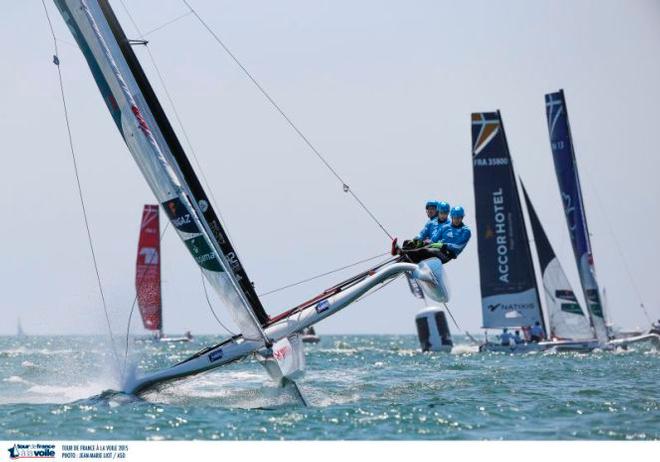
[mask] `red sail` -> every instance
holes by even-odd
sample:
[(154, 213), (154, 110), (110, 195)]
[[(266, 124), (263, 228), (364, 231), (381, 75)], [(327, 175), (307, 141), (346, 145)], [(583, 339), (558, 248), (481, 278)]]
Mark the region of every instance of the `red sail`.
[(159, 209), (157, 205), (145, 205), (143, 210), (136, 265), (136, 288), (138, 304), (142, 318), (144, 327), (149, 330), (162, 330), (162, 322), (161, 285), (160, 251)]

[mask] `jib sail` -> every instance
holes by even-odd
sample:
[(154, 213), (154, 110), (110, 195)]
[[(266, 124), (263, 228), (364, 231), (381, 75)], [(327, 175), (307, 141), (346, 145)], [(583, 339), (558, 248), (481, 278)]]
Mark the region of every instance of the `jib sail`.
[(160, 266), (160, 238), (158, 205), (150, 205), (146, 204), (143, 210), (137, 253), (136, 268), (136, 285), (137, 301), (145, 330), (162, 331), (161, 271)]
[(483, 328), (495, 328), (532, 325), (537, 321), (544, 324), (533, 265), (515, 177), (503, 125), (499, 112), (472, 113), (472, 151), (476, 218), (482, 304)]
[(551, 146), (556, 173), (571, 241), (586, 302), (599, 341), (604, 342), (609, 338), (600, 297), (598, 285), (596, 280), (588, 228), (584, 208), (581, 189), (563, 90), (545, 95), (546, 112)]
[(523, 191), (534, 237), (541, 273), (547, 305), (548, 323), (550, 327), (550, 337), (562, 339), (583, 340), (592, 339), (594, 334), (589, 321), (581, 307), (559, 261), (556, 256), (523, 184)]
[(105, 102), (134, 159), (177, 232), (226, 307), (230, 310), (235, 321), (246, 338), (263, 338), (263, 327), (269, 319), (218, 218), (164, 112), (107, 0), (54, 0), (85, 57)]

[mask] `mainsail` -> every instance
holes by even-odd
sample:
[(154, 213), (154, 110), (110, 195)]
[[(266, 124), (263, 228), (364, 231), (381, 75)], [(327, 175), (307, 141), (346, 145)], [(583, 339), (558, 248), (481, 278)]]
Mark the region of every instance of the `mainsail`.
[(158, 205), (152, 205), (146, 204), (143, 210), (136, 262), (136, 285), (137, 301), (145, 330), (159, 331), (162, 335), (162, 311), (161, 290), (160, 245), (159, 214)]
[(503, 125), (499, 112), (472, 113), (472, 149), (476, 219), (482, 302), (483, 328), (495, 328), (532, 325), (537, 321), (544, 325), (537, 285), (518, 190)]
[(581, 188), (563, 90), (545, 95), (546, 111), (551, 146), (555, 168), (572, 245), (587, 306), (599, 341), (604, 342), (608, 341), (609, 334), (602, 307), (598, 285), (596, 280), (589, 233), (585, 214)]
[(547, 305), (548, 322), (550, 329), (549, 335), (555, 338), (577, 340), (586, 340), (594, 337), (590, 324), (576, 297), (560, 263), (557, 258), (524, 186), (522, 187), (536, 246)]
[(86, 59), (105, 102), (119, 130), (135, 160), (178, 234), (219, 296), (224, 306), (228, 308), (240, 330), (246, 338), (265, 339), (263, 327), (269, 319), (248, 277), (164, 112), (107, 0), (54, 0)]

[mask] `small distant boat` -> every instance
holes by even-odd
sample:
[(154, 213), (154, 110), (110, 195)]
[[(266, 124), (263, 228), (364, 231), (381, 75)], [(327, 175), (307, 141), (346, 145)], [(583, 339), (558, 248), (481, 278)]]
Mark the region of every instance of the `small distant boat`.
[(305, 343), (310, 343), (314, 344), (320, 342), (320, 337), (317, 335), (313, 326), (309, 326), (301, 331), (302, 337), (302, 342)]
[(137, 300), (144, 328), (155, 334), (149, 340), (164, 342), (188, 342), (192, 340), (192, 334), (188, 331), (183, 336), (173, 337), (167, 337), (163, 335), (163, 324), (161, 286), (160, 251), (160, 241), (159, 210), (157, 205), (146, 204), (143, 210), (136, 262), (136, 284)]
[(18, 338), (22, 338), (26, 336), (21, 324), (20, 317), (17, 320), (17, 330), (16, 337)]

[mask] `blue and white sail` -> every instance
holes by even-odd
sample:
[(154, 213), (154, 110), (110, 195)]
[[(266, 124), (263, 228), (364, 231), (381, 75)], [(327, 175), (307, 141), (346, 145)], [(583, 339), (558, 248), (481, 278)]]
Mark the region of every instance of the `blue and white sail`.
[(257, 339), (264, 336), (262, 325), (268, 322), (268, 318), (220, 222), (182, 148), (131, 47), (107, 0), (54, 0), (86, 59), (104, 100), (116, 124), (134, 159), (180, 237), (232, 316), (244, 336)]
[(537, 321), (544, 325), (542, 312), (532, 259), (513, 167), (499, 111), (472, 114), (472, 151), (476, 221), (482, 302), (483, 328), (496, 328), (524, 326), (532, 325)]
[(522, 187), (534, 238), (539, 263), (546, 302), (546, 311), (548, 316), (549, 334), (550, 338), (566, 340), (589, 340), (594, 338), (594, 333), (587, 316), (580, 305), (564, 271), (552, 247), (529, 197), (526, 188)]
[(604, 315), (599, 289), (596, 278), (589, 234), (571, 133), (563, 90), (557, 92), (545, 95), (546, 113), (551, 146), (556, 174), (562, 199), (570, 237), (587, 306), (598, 340), (602, 343), (608, 342), (609, 332)]

